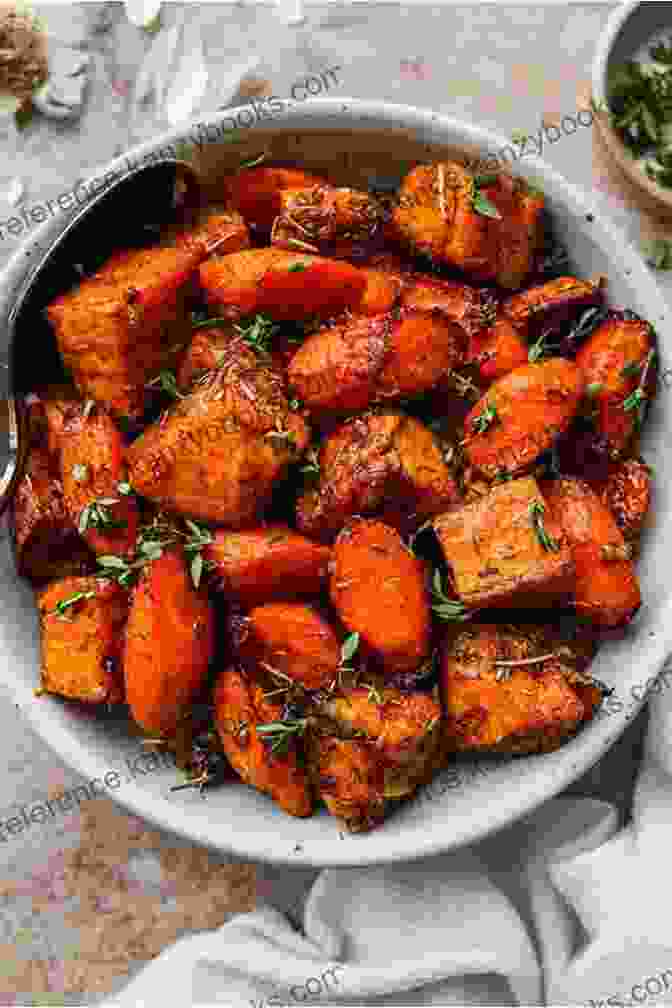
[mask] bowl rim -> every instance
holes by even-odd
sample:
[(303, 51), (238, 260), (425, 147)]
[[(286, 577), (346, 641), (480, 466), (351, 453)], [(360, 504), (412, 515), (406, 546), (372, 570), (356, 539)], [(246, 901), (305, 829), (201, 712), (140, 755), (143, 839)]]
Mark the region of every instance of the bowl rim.
[[(595, 51), (592, 69), (592, 91), (594, 102), (593, 113), (602, 137), (609, 152), (620, 168), (632, 182), (669, 213), (672, 213), (672, 188), (662, 186), (649, 177), (633, 157), (625, 144), (611, 125), (609, 109), (607, 72), (609, 59), (615, 43), (628, 21), (642, 5), (642, 0), (627, 0), (613, 11), (599, 37)], [(669, 22), (672, 29), (672, 16)]]
[[(191, 817), (191, 807), (165, 799), (131, 781), (110, 796), (119, 804), (160, 827), (193, 843), (251, 861), (317, 868), (362, 866), (411, 861), (452, 850), (479, 841), (521, 819), (558, 794), (588, 769), (610, 748), (645, 703), (648, 690), (626, 711), (586, 726), (577, 745), (565, 745), (564, 760), (554, 767), (552, 776), (547, 770), (530, 776), (524, 797), (513, 789), (481, 817), (477, 829), (462, 825), (449, 836), (441, 836), (441, 831), (425, 830), (422, 842), (410, 845), (404, 836), (383, 835), (384, 827), (363, 837), (378, 837), (380, 841), (370, 846), (364, 842), (355, 855), (338, 854), (338, 846), (325, 845), (325, 855), (315, 855), (303, 850), (290, 854), (279, 851), (273, 828), (239, 832), (231, 828), (225, 838)], [(477, 147), (492, 154), (509, 143), (497, 133), (458, 119), (413, 106), (386, 102), (342, 97), (311, 99), (287, 110), (271, 123), (254, 124), (248, 129), (313, 131), (336, 130), (356, 120), (382, 132), (396, 127), (416, 131), (419, 138), (431, 132), (444, 134), (444, 138), (427, 136), (427, 143)], [(667, 320), (668, 306), (641, 257), (584, 193), (539, 158), (518, 173), (536, 178), (542, 186), (550, 184), (572, 216), (584, 215), (619, 272), (629, 271), (631, 284), (644, 291), (642, 298), (650, 308), (651, 318)], [(33, 689), (18, 679), (0, 655), (0, 672), (13, 697), (39, 735), (87, 780), (104, 775), (111, 768), (87, 748), (70, 727), (54, 719), (47, 704), (34, 703)], [(672, 592), (661, 603), (654, 630), (638, 643), (638, 666), (658, 675), (672, 647)], [(27, 246), (33, 241), (55, 243), (72, 214), (65, 214), (63, 220), (46, 221), (16, 251), (7, 267), (7, 274), (14, 277), (14, 289), (21, 286), (21, 275), (31, 271), (25, 260)], [(193, 122), (139, 145), (106, 166), (108, 171), (121, 164), (126, 156), (138, 156), (186, 139)], [(11, 309), (12, 287), (0, 295), (0, 322)], [(207, 121), (213, 127), (241, 106), (234, 107)], [(336, 823), (329, 817), (328, 824), (336, 837)], [(460, 142), (451, 140), (451, 135), (465, 138)]]

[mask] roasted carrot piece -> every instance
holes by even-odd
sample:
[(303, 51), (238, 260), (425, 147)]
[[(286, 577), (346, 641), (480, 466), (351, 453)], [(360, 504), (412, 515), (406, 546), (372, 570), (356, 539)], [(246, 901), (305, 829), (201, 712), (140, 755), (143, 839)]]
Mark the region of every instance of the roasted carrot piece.
[(305, 188), (326, 183), (324, 179), (297, 169), (261, 165), (241, 170), (234, 175), (228, 176), (223, 180), (223, 190), (229, 204), (240, 212), (247, 222), (255, 226), (259, 231), (270, 232), (274, 220), (281, 210), (281, 197), (283, 190)]
[(284, 525), (274, 524), (263, 528), (239, 531), (219, 530), (214, 534), (212, 544), (203, 550), (203, 557), (212, 564), (212, 575), (219, 590), (248, 606), (301, 596), (318, 596), (324, 583), (331, 550), (300, 535)]
[(225, 317), (237, 318), (246, 314), (263, 313), (280, 320), (299, 320), (316, 314), (330, 316), (348, 308), (355, 308), (360, 301), (366, 285), (366, 279), (360, 270), (348, 263), (275, 248), (246, 250), (221, 257), (213, 257), (202, 264), (199, 271), (201, 284), (210, 305)]
[(337, 676), (340, 663), (341, 649), (336, 634), (328, 622), (313, 607), (297, 602), (271, 602), (253, 608), (244, 621), (240, 633), (238, 650), (243, 660), (253, 668), (257, 666), (269, 673), (275, 671), (308, 689), (317, 689), (327, 687)]
[(280, 195), (281, 210), (271, 230), (271, 245), (284, 248), (303, 250), (336, 258), (368, 258), (381, 243), (385, 214), (381, 203), (371, 193), (346, 187), (338, 187), (325, 184), (295, 189), (284, 189)]
[(223, 255), (239, 251), (250, 247), (249, 230), (242, 217), (237, 211), (226, 210), (222, 208), (209, 207), (200, 214), (194, 226), (190, 230), (179, 233), (174, 242), (175, 247), (198, 251), (202, 260), (213, 254)]
[(194, 589), (181, 551), (165, 550), (160, 558), (147, 564), (133, 592), (127, 627), (123, 661), (126, 697), (133, 718), (146, 732), (167, 737), (174, 735), (179, 720), (188, 709), (196, 693), (203, 685), (214, 648), (214, 620), (212, 608), (207, 598)]
[(625, 452), (640, 424), (646, 404), (655, 392), (654, 339), (651, 325), (629, 312), (614, 313), (595, 330), (577, 354), (576, 361), (583, 373), (594, 410), (594, 423), (597, 431), (608, 443), (612, 456), (619, 457)]
[(464, 426), (464, 450), (469, 462), (491, 480), (501, 473), (519, 474), (529, 469), (540, 455), (551, 447), (557, 437), (566, 431), (578, 409), (584, 389), (583, 373), (574, 362), (560, 358), (550, 358), (539, 362), (521, 366), (495, 382), (467, 415)]
[(435, 518), (433, 524), (446, 560), (455, 592), (465, 607), (543, 608), (570, 594), (574, 586), (574, 571), (569, 545), (555, 516), (547, 512), (538, 485), (532, 477), (525, 477), (495, 486), (460, 509)]
[(461, 325), (467, 336), (482, 329), (492, 317), (493, 303), (491, 295), (486, 291), (461, 282), (412, 272), (403, 274), (400, 302), (404, 307), (425, 311), (434, 311)]
[(603, 291), (603, 281), (584, 281), (571, 276), (562, 276), (524, 290), (507, 298), (502, 305), (502, 312), (511, 322), (523, 332), (528, 332), (532, 327), (536, 329), (539, 323), (547, 325), (551, 323), (558, 324), (582, 309), (601, 303)]
[(631, 559), (631, 553), (612, 515), (586, 482), (576, 479), (563, 478), (544, 484), (543, 490), (550, 512), (561, 527), (569, 543), (576, 573), (574, 604), (579, 614), (598, 626), (615, 627), (629, 623), (641, 604), (639, 584)]
[(95, 553), (128, 556), (134, 551), (139, 513), (135, 500), (129, 491), (122, 435), (104, 408), (80, 403), (65, 407), (59, 443), (59, 460), (65, 503), (72, 520)]
[(247, 367), (254, 367), (257, 362), (254, 350), (241, 339), (232, 322), (224, 325), (197, 327), (191, 341), (181, 361), (177, 375), (177, 384), (182, 391), (188, 390), (195, 379), (203, 376), (206, 372), (228, 365), (229, 361), (234, 360)]
[(92, 577), (66, 577), (47, 586), (37, 597), (40, 618), (42, 653), (42, 686), (48, 692), (86, 703), (119, 702), (123, 697), (119, 662), (121, 655), (123, 628), (128, 612), (128, 595), (119, 585)]
[(330, 584), (331, 600), (344, 626), (351, 632), (357, 632), (367, 647), (380, 659), (385, 670), (392, 671), (407, 671), (415, 669), (427, 658), (430, 646), (430, 612), (425, 582), (426, 572), (422, 561), (411, 555), (396, 530), (378, 521), (359, 519), (342, 530), (335, 542), (333, 569)]
[(287, 735), (282, 739), (265, 733), (263, 728), (283, 721), (282, 705), (265, 698), (263, 688), (250, 682), (240, 670), (229, 666), (218, 677), (214, 693), (215, 721), (224, 750), (232, 767), (246, 783), (271, 796), (287, 814), (302, 817), (311, 815), (313, 803), (306, 771), (298, 759), (296, 734)]
[(466, 362), (476, 365), (483, 381), (490, 382), (502, 377), (515, 369), (528, 363), (529, 346), (516, 328), (505, 318), (498, 318), (492, 326), (470, 333)]
[(383, 402), (419, 395), (429, 390), (450, 370), (462, 363), (463, 333), (460, 326), (437, 313), (429, 313), (408, 309), (399, 311), (399, 318), (391, 322), (389, 346), (378, 381), (376, 401)]

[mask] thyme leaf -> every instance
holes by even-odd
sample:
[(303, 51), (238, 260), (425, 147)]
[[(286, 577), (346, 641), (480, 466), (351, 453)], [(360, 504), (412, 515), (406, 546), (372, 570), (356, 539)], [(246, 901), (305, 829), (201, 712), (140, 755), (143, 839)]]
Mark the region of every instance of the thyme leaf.
[(557, 552), (560, 548), (558, 543), (547, 531), (544, 524), (545, 506), (543, 502), (539, 500), (533, 500), (529, 506), (529, 512), (534, 530), (540, 543), (545, 550), (553, 552)]

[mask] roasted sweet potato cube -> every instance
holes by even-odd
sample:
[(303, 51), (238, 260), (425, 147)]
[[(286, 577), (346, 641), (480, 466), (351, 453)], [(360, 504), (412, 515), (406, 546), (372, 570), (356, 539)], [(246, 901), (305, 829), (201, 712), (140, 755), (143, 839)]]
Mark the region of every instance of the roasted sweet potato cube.
[(198, 592), (193, 586), (182, 551), (165, 549), (161, 556), (147, 564), (133, 592), (126, 631), (123, 661), (126, 699), (134, 720), (148, 733), (169, 738), (174, 736), (179, 721), (189, 709), (194, 697), (203, 685), (214, 650), (214, 617), (212, 607), (206, 596)]
[(332, 626), (314, 608), (299, 602), (272, 602), (254, 607), (243, 621), (239, 629), (237, 642), (239, 657), (252, 669), (259, 667), (267, 676), (278, 672), (283, 680), (288, 679), (310, 690), (328, 687), (337, 677), (341, 659), (341, 647)]
[(357, 632), (364, 643), (380, 660), (384, 669), (392, 671), (407, 671), (415, 669), (428, 657), (431, 625), (424, 563), (410, 553), (396, 530), (378, 521), (359, 519), (353, 521), (341, 531), (335, 542), (330, 590), (331, 600), (344, 626), (351, 632)]
[(627, 545), (614, 517), (586, 482), (578, 479), (564, 478), (545, 483), (543, 490), (551, 516), (562, 529), (570, 548), (576, 572), (576, 581), (574, 589), (574, 604), (580, 616), (597, 626), (618, 627), (628, 623), (640, 607), (641, 597), (638, 581), (631, 558), (631, 547)]
[[(220, 674), (214, 692), (215, 722), (225, 752), (232, 767), (246, 783), (271, 796), (287, 814), (302, 817), (311, 815), (313, 803), (306, 771), (297, 755), (298, 732), (287, 730), (273, 733), (273, 725), (282, 725), (282, 705), (265, 698), (261, 686), (252, 684), (241, 670), (229, 667)], [(299, 728), (301, 722), (293, 722)]]
[(273, 223), (281, 210), (281, 195), (283, 190), (290, 189), (294, 190), (324, 184), (325, 180), (309, 173), (296, 169), (266, 165), (261, 165), (241, 170), (234, 175), (226, 177), (223, 181), (223, 190), (228, 203), (242, 214), (245, 220), (261, 232), (270, 232)]
[(623, 462), (614, 464), (605, 482), (596, 489), (602, 502), (609, 509), (626, 541), (635, 542), (639, 537), (651, 505), (652, 489), (652, 480), (651, 471), (647, 464), (638, 460), (630, 459)]
[(381, 403), (418, 396), (430, 390), (448, 372), (462, 363), (463, 345), (463, 333), (460, 326), (437, 313), (429, 313), (408, 309), (399, 311), (399, 317), (392, 321), (387, 351), (377, 383), (376, 401)]
[(219, 530), (214, 534), (212, 544), (203, 550), (204, 559), (211, 563), (213, 580), (219, 590), (247, 606), (297, 597), (319, 595), (326, 577), (331, 550), (304, 537), (284, 525), (274, 524), (261, 528), (237, 531)]
[(439, 703), (427, 694), (418, 692), (408, 693), (387, 687), (383, 689), (357, 687), (344, 690), (319, 704), (319, 712), (336, 726), (341, 737), (354, 737), (373, 746), (384, 767), (384, 793), (386, 798), (399, 798), (412, 793), (431, 774), (439, 757), (441, 729), (441, 708)]
[(537, 334), (541, 327), (555, 327), (571, 318), (583, 309), (600, 303), (603, 295), (603, 281), (584, 281), (571, 276), (562, 276), (532, 287), (511, 296), (505, 300), (502, 306), (502, 313), (523, 333), (527, 333), (529, 337)]
[(556, 516), (547, 511), (538, 485), (533, 478), (521, 478), (492, 488), (488, 494), (477, 498), (462, 508), (434, 519), (433, 525), (439, 539), (456, 594), (468, 609), (491, 607), (526, 608), (545, 608), (570, 593), (574, 587), (574, 568), (568, 543)]
[(593, 409), (593, 420), (597, 433), (606, 440), (613, 458), (619, 458), (625, 453), (641, 424), (648, 401), (655, 395), (654, 335), (650, 324), (629, 312), (613, 312), (592, 334), (578, 352), (576, 361), (583, 373)]
[(12, 516), (18, 573), (36, 584), (41, 584), (69, 574), (85, 574), (93, 565), (93, 558), (72, 521), (65, 505), (57, 455), (50, 451), (47, 424), (42, 403), (32, 403), (27, 420), (28, 448), (24, 474), (18, 484), (12, 502)]
[(280, 212), (272, 225), (271, 244), (277, 247), (325, 255), (335, 258), (367, 258), (380, 246), (385, 216), (382, 205), (371, 193), (345, 187), (335, 187), (328, 184), (284, 190), (280, 194)]
[(182, 391), (188, 390), (196, 379), (200, 378), (207, 372), (223, 366), (227, 366), (230, 361), (234, 361), (246, 367), (254, 367), (257, 361), (255, 352), (236, 331), (234, 322), (227, 325), (205, 326), (197, 327), (181, 362), (177, 375), (177, 384)]
[(568, 429), (578, 409), (584, 389), (583, 373), (573, 362), (557, 356), (542, 361), (521, 366), (496, 381), (470, 410), (464, 422), (464, 451), (469, 463), (490, 480), (501, 474), (518, 475), (530, 470), (539, 456), (550, 448), (556, 439)]
[(122, 435), (105, 409), (91, 404), (65, 405), (60, 415), (62, 423), (58, 437), (60, 471), (66, 507), (72, 521), (95, 553), (130, 556), (134, 551), (138, 521), (137, 503), (129, 491)]
[(459, 490), (449, 470), (438, 442), (431, 431), (414, 418), (393, 411), (381, 411), (366, 414), (348, 421), (323, 440), (319, 457), (320, 481), (317, 490), (307, 490), (297, 503), (297, 522), (301, 532), (330, 542), (352, 515), (375, 515), (402, 532), (414, 529), (427, 518), (458, 505), (460, 498)]
[(69, 369), (82, 396), (108, 405), (115, 414), (137, 418), (142, 414), (146, 383), (162, 369), (171, 367), (190, 336), (189, 313), (193, 278), (202, 254), (199, 248), (158, 247), (120, 252), (107, 261), (98, 272), (82, 280), (76, 288), (54, 300), (47, 310), (65, 366)]
[(342, 739), (332, 736), (317, 736), (314, 748), (314, 763), (317, 780), (317, 792), (331, 814), (342, 821), (349, 832), (368, 832), (382, 823), (385, 815), (385, 781), (384, 766), (374, 747), (356, 740)]
[(162, 419), (149, 427), (129, 448), (128, 457), (131, 482), (137, 492), (170, 510), (235, 528), (254, 523), (262, 515), (275, 481), (282, 476), (289, 463), (300, 456), (309, 441), (308, 429), (300, 414), (289, 409), (281, 376), (260, 364), (249, 368), (234, 360), (212, 373)]
[[(445, 715), (445, 742), (447, 751), (499, 752), (513, 754), (550, 751), (559, 747), (565, 738), (576, 730), (583, 721), (591, 717), (600, 692), (594, 689), (592, 702), (584, 678), (578, 678), (568, 661), (544, 644), (536, 627), (503, 627), (493, 624), (471, 624), (468, 628), (457, 631), (446, 640), (441, 662), (441, 692)], [(536, 657), (542, 658), (538, 663), (530, 663)]]
[(37, 596), (40, 619), (42, 659), (42, 686), (47, 692), (87, 703), (120, 702), (123, 698), (122, 681), (119, 668), (124, 628), (128, 612), (128, 595), (117, 583), (102, 581), (94, 577), (67, 577), (49, 584)]
[(414, 252), (429, 256), (433, 261), (460, 268), (478, 282), (495, 281), (500, 287), (513, 290), (522, 287), (533, 266), (534, 256), (541, 237), (543, 196), (530, 190), (525, 183), (502, 173), (485, 177), (473, 176), (458, 162), (442, 162), (416, 166), (404, 179), (399, 190), (398, 203), (393, 212), (393, 223), (397, 233)]
[(224, 317), (236, 318), (255, 313), (263, 313), (279, 320), (300, 320), (315, 315), (327, 317), (358, 306), (366, 286), (366, 278), (356, 267), (344, 262), (276, 248), (256, 248), (220, 257), (214, 256), (203, 263), (199, 270), (200, 282), (209, 305)]
[(223, 255), (239, 251), (250, 247), (250, 239), (248, 227), (239, 212), (222, 208), (209, 207), (201, 212), (192, 228), (177, 235), (174, 242), (177, 247), (197, 251), (202, 260), (213, 254)]

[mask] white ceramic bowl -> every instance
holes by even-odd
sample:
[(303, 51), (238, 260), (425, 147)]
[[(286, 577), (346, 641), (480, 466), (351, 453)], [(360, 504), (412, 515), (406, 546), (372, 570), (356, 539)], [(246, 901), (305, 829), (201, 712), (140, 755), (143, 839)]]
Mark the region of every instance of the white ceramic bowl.
[[(672, 426), (669, 395), (662, 386), (646, 432), (645, 455), (656, 467), (655, 516), (644, 545), (640, 566), (644, 605), (625, 639), (605, 645), (594, 665), (595, 676), (615, 688), (623, 708), (595, 720), (556, 753), (485, 763), (476, 776), (468, 760), (441, 774), (423, 793), (397, 810), (381, 828), (369, 834), (347, 836), (325, 812), (306, 820), (289, 818), (267, 798), (238, 783), (207, 792), (206, 800), (193, 791), (168, 792), (176, 777), (169, 769), (127, 781), (122, 757), (140, 751), (139, 741), (121, 724), (105, 724), (52, 697), (33, 698), (33, 690), (39, 681), (38, 630), (31, 589), (16, 578), (8, 537), (0, 543), (3, 576), (0, 615), (0, 669), (17, 702), (43, 738), (86, 777), (103, 779), (110, 770), (121, 771), (121, 786), (109, 793), (135, 812), (198, 843), (254, 859), (320, 866), (358, 865), (407, 860), (455, 848), (510, 823), (568, 785), (591, 766), (619, 736), (640, 707), (644, 688), (661, 669), (672, 644), (672, 459), (664, 440)], [(342, 177), (364, 184), (371, 174), (399, 175), (413, 161), (451, 154), (491, 155), (507, 145), (505, 140), (469, 124), (406, 106), (348, 100), (325, 99), (288, 107), (271, 125), (260, 123), (241, 134), (241, 146), (212, 142), (191, 150), (196, 164), (212, 180), (233, 168), (239, 159), (268, 148), (272, 156), (289, 155), (304, 158), (309, 167), (321, 171), (330, 167)], [(659, 335), (663, 371), (672, 364), (667, 342), (671, 335), (668, 308), (642, 260), (595, 210), (580, 192), (539, 160), (522, 164), (520, 174), (530, 177), (545, 191), (559, 238), (567, 245), (578, 276), (607, 275), (611, 304), (632, 309), (653, 323)], [(0, 324), (6, 332), (6, 319), (31, 262), (59, 236), (68, 215), (40, 227), (11, 261), (0, 288)], [(134, 162), (167, 143), (188, 140), (193, 131), (169, 134), (132, 152)], [(121, 170), (123, 158), (110, 167)]]

